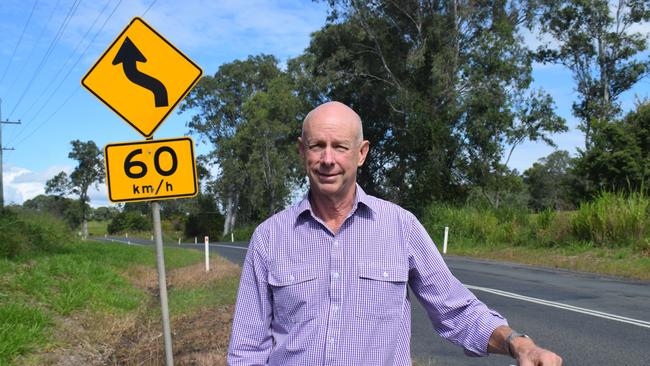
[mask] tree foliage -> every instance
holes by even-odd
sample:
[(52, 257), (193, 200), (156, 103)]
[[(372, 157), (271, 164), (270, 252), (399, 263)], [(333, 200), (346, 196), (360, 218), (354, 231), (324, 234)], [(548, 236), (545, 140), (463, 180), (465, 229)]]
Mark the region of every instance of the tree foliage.
[(637, 56), (647, 49), (646, 35), (633, 31), (634, 27), (650, 20), (650, 5), (647, 0), (623, 0), (612, 2), (605, 0), (541, 0), (539, 21), (541, 31), (552, 36), (552, 41), (540, 47), (537, 52), (538, 59), (543, 62), (559, 63), (567, 67), (572, 73), (575, 80), (578, 99), (573, 105), (573, 113), (581, 120), (581, 128), (585, 134), (585, 146), (587, 151), (591, 148), (595, 122), (611, 122), (620, 112), (619, 96), (630, 88), (648, 73), (650, 62)]
[[(77, 228), (82, 222), (82, 215), (81, 208), (78, 202), (68, 198), (54, 195), (42, 195), (42, 194), (25, 201), (22, 206), (25, 209), (39, 213), (53, 216), (63, 220), (68, 224), (69, 228)], [(89, 210), (91, 209), (86, 203), (86, 209)], [(52, 179), (56, 181), (56, 177)]]
[(604, 124), (593, 131), (592, 149), (582, 153), (577, 166), (577, 171), (589, 181), (587, 196), (594, 196), (601, 191), (628, 192), (649, 192), (650, 174), (650, 106), (647, 102), (638, 106), (636, 110), (629, 113), (623, 120)]
[(566, 130), (564, 121), (554, 114), (551, 98), (545, 92), (529, 90), (531, 79), (531, 59), (517, 31), (530, 14), (517, 1), (463, 2), (459, 1), (405, 2), (385, 1), (330, 1), (332, 10), (329, 24), (314, 34), (307, 50), (309, 66), (324, 99), (336, 99), (351, 105), (363, 118), (365, 132), (373, 146), (366, 166), (360, 172), (359, 181), (371, 192), (398, 202), (415, 211), (433, 199), (452, 200), (463, 196), (469, 185), (479, 186), (492, 205), (499, 206), (501, 181), (509, 173), (503, 164), (516, 146), (527, 140), (541, 140), (551, 144), (550, 133)]
[(224, 221), (223, 215), (218, 211), (216, 199), (213, 195), (207, 194), (200, 194), (192, 200), (193, 204), (191, 212), (189, 210), (185, 221), (184, 234), (186, 238), (198, 237), (200, 241), (205, 236), (209, 236), (212, 240), (220, 238), (222, 233)]
[(573, 161), (566, 150), (558, 150), (534, 163), (532, 167), (526, 170), (523, 175), (529, 191), (530, 197), (529, 205), (533, 210), (540, 211), (548, 209), (555, 210), (564, 210), (572, 207), (572, 200), (570, 199), (571, 191)]
[(208, 184), (216, 195), (226, 214), (223, 234), (231, 232), (237, 219), (242, 225), (260, 220), (284, 207), (292, 190), (302, 179), (295, 147), (295, 141), (300, 132), (301, 120), (308, 108), (302, 96), (297, 93), (292, 73), (281, 71), (274, 56), (259, 55), (221, 65), (214, 76), (205, 76), (185, 100), (181, 109), (197, 109), (198, 113), (189, 123), (190, 131), (213, 146), (213, 150), (199, 159), (219, 170), (215, 178)]
[(93, 140), (85, 142), (78, 140), (71, 141), (72, 151), (68, 154), (68, 158), (76, 160), (78, 165), (69, 176), (65, 172), (61, 172), (51, 179), (46, 182), (46, 193), (52, 193), (61, 196), (68, 194), (78, 195), (79, 199), (79, 205), (81, 209), (81, 216), (83, 224), (83, 235), (87, 237), (87, 204), (89, 201), (88, 190), (92, 184), (96, 186), (104, 181), (103, 162), (102, 153)]
[(131, 231), (152, 231), (152, 223), (151, 216), (142, 214), (135, 211), (123, 211), (116, 215), (107, 226), (107, 230), (109, 234), (121, 233)]

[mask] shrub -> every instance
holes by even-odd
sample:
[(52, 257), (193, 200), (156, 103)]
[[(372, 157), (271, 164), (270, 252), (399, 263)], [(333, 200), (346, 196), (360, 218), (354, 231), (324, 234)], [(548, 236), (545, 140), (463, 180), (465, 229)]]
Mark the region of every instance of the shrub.
[(108, 225), (107, 229), (109, 234), (113, 234), (128, 231), (126, 230), (135, 231), (152, 231), (152, 223), (150, 217), (134, 211), (124, 211), (115, 216)]
[(187, 216), (187, 220), (185, 221), (184, 234), (187, 238), (208, 236), (211, 238), (219, 238), (223, 229), (223, 219), (219, 220), (220, 215), (206, 214), (191, 214)]
[[(253, 234), (258, 224), (250, 224), (245, 226), (234, 228), (233, 233), (234, 241), (249, 241)], [(222, 237), (222, 241), (230, 241), (231, 237), (230, 232)]]
[(18, 211), (0, 210), (0, 257), (11, 258), (33, 252), (50, 252), (58, 250), (67, 243), (72, 240), (73, 236), (67, 225), (61, 220), (49, 215)]

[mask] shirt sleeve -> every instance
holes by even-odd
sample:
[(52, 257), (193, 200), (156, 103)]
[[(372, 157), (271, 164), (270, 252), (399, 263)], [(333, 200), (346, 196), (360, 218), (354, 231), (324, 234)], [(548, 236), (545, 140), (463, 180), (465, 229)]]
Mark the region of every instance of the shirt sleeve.
[(507, 325), (507, 321), (498, 313), (490, 309), (479, 300), (452, 275), (433, 242), (424, 228), (414, 216), (408, 240), (409, 246), (409, 283), (414, 293), (425, 309), (437, 333), (453, 343), (463, 347), (468, 356), (483, 356), (487, 355), (488, 342), (491, 335), (498, 326)]
[(268, 268), (263, 254), (262, 236), (257, 229), (251, 240), (242, 271), (232, 328), (232, 332), (228, 351), (227, 362), (228, 366), (245, 366), (266, 365), (272, 346), (272, 340), (270, 327), (272, 315), (271, 293), (267, 283)]

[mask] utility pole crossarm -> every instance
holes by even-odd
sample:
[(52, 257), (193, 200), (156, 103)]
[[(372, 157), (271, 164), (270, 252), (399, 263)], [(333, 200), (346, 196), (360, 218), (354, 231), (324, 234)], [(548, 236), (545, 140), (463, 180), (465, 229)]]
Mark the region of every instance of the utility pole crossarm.
[(0, 98), (0, 209), (4, 208), (4, 198), (3, 175), (3, 151), (8, 150), (16, 150), (13, 148), (4, 148), (2, 144), (2, 124), (21, 124), (21, 120), (15, 121), (10, 121), (7, 119), (4, 121), (2, 121), (1, 104), (2, 100)]

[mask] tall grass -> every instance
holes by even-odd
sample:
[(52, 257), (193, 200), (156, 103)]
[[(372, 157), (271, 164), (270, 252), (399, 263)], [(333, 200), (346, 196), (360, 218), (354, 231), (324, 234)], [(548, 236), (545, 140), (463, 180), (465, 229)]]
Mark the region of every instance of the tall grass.
[(564, 247), (578, 244), (596, 247), (616, 248), (629, 247), (646, 252), (650, 251), (650, 199), (642, 194), (603, 193), (591, 202), (583, 203), (576, 212), (560, 212), (549, 210), (534, 214), (518, 208), (478, 208), (469, 206), (457, 207), (444, 204), (432, 204), (425, 211), (422, 222), (436, 243), (441, 243), (444, 226), (450, 227), (450, 234), (454, 244), (468, 247), (487, 246), (501, 246)]
[(596, 246), (616, 247), (629, 246), (634, 246), (640, 249), (649, 249), (650, 222), (649, 218), (650, 200), (647, 196), (639, 193), (633, 193), (626, 195), (605, 192), (599, 195), (594, 201), (581, 204), (572, 222), (573, 232), (578, 239), (592, 242)]
[(445, 204), (433, 204), (426, 209), (422, 221), (424, 226), (436, 242), (441, 243), (443, 227), (449, 227), (456, 243), (469, 246), (480, 245), (495, 246), (507, 243), (514, 245), (521, 245), (527, 243), (530, 239), (530, 217), (525, 210), (513, 208), (485, 209), (468, 206), (463, 208)]

